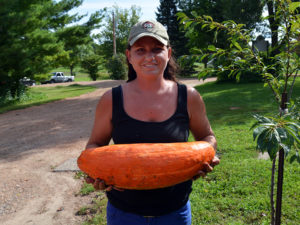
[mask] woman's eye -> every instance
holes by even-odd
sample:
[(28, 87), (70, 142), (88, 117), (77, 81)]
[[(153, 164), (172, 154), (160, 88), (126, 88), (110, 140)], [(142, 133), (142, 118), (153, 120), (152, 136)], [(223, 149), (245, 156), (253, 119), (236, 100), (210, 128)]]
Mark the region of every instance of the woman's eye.
[(158, 53), (164, 50), (162, 49), (164, 48), (156, 47), (158, 48), (154, 48), (153, 51), (154, 52)]
[(140, 48), (135, 51), (138, 53), (143, 53), (145, 50), (142, 48)]

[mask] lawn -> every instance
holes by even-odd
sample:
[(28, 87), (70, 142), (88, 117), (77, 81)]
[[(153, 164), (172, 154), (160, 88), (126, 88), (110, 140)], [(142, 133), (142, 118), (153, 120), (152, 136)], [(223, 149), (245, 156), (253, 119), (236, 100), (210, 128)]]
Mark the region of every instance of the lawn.
[[(255, 144), (252, 137), (252, 131), (249, 129), (254, 122), (254, 118), (252, 116), (254, 113), (271, 114), (277, 113), (278, 107), (273, 101), (273, 96), (269, 89), (261, 84), (224, 84), (208, 83), (197, 87), (205, 102), (208, 116), (218, 141), (218, 153), (221, 159), (221, 163), (204, 179), (199, 179), (193, 183), (193, 191), (190, 197), (192, 207), (193, 225), (213, 225), (220, 224), (225, 225), (270, 224), (270, 205), (269, 201), (271, 166), (271, 160), (258, 159), (258, 153), (255, 149)], [(300, 224), (300, 179), (299, 181), (300, 169), (299, 164), (296, 163), (290, 164), (287, 160), (285, 164), (283, 195), (282, 218), (282, 224), (289, 225), (296, 225)], [(88, 220), (83, 224), (105, 224), (105, 201), (104, 194), (100, 191), (99, 196), (94, 205), (88, 206), (99, 210), (93, 219)], [(300, 81), (298, 78), (294, 91), (293, 96), (300, 97)], [(194, 139), (190, 136), (190, 141)]]
[(94, 91), (96, 87), (75, 84), (67, 86), (57, 86), (47, 87), (43, 86), (39, 87), (38, 86), (34, 87), (29, 87), (26, 93), (22, 95), (20, 101), (12, 100), (8, 99), (0, 104), (0, 113), (3, 113), (7, 111), (29, 107), (34, 105), (38, 105), (63, 99), (65, 98), (78, 96), (82, 94)]
[[(193, 219), (193, 224), (270, 224), (270, 205), (269, 201), (271, 166), (271, 161), (257, 158), (258, 154), (255, 150), (255, 144), (252, 137), (252, 131), (249, 129), (254, 122), (252, 116), (254, 113), (269, 114), (273, 114), (277, 112), (278, 106), (274, 103), (272, 94), (268, 88), (264, 88), (262, 84), (241, 84), (237, 85), (227, 84), (210, 84), (196, 87), (205, 100), (208, 116), (218, 141), (218, 153), (221, 158), (221, 164), (215, 168), (214, 172), (210, 174), (204, 179), (195, 182), (191, 196)], [(300, 183), (299, 179), (300, 169), (299, 164), (286, 162), (284, 176), (283, 199), (282, 224), (293, 225), (299, 224), (300, 212), (299, 214), (300, 200)], [(293, 96), (300, 96), (300, 83), (298, 79)]]

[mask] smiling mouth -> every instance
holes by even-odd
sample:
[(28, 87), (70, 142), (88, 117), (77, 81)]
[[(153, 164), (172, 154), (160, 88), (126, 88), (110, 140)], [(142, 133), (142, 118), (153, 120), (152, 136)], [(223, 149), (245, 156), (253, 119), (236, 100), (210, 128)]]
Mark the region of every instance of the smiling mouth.
[(155, 67), (158, 65), (156, 63), (151, 63), (153, 64), (145, 64), (142, 66), (146, 67), (150, 67), (148, 68)]

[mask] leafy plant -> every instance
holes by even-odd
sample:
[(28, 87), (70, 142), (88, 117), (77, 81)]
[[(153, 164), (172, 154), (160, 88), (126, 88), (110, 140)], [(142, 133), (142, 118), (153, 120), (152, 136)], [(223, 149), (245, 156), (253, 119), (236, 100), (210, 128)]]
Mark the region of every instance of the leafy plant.
[(84, 57), (81, 63), (82, 67), (87, 70), (90, 77), (93, 81), (96, 81), (99, 76), (99, 74), (98, 73), (101, 68), (102, 61), (102, 57), (93, 53), (89, 55)]
[(111, 79), (116, 80), (125, 80), (127, 76), (126, 58), (124, 54), (123, 54), (120, 53), (115, 55), (108, 61), (107, 68), (110, 74)]
[(263, 153), (267, 151), (269, 155), (271, 160), (275, 159), (277, 154), (280, 149), (284, 149), (285, 156), (287, 156), (292, 149), (293, 146), (296, 150), (296, 154), (291, 157), (291, 162), (297, 160), (300, 164), (300, 158), (298, 152), (300, 145), (300, 122), (295, 120), (291, 114), (286, 114), (281, 117), (268, 117), (255, 114), (254, 116), (257, 121), (252, 127), (254, 129), (253, 134), (253, 138), (257, 144), (257, 149)]
[[(254, 115), (258, 122), (253, 125), (254, 130), (253, 135), (257, 145), (257, 149), (263, 152), (267, 151), (273, 162), (272, 166), (271, 189), (271, 224), (280, 225), (284, 160), (293, 147), (296, 149), (296, 154), (292, 156), (291, 161), (297, 160), (300, 163), (298, 151), (300, 142), (299, 129), (299, 119), (288, 113), (287, 105), (292, 103), (292, 93), (296, 78), (298, 74), (300, 61), (297, 51), (299, 51), (299, 43), (298, 39), (300, 34), (299, 24), (300, 20), (300, 16), (298, 10), (300, 6), (300, 2), (293, 2), (290, 0), (267, 0), (268, 7), (273, 4), (276, 8), (276, 13), (270, 15), (266, 18), (271, 20), (271, 28), (277, 27), (276, 33), (272, 28), (272, 38), (278, 35), (279, 31), (282, 38), (280, 42), (272, 45), (270, 58), (255, 52), (250, 45), (251, 39), (251, 30), (245, 29), (243, 24), (238, 24), (233, 21), (225, 21), (221, 23), (215, 22), (212, 17), (203, 15), (197, 15), (194, 11), (192, 14), (195, 18), (189, 18), (183, 13), (177, 14), (184, 25), (186, 29), (192, 30), (194, 26), (199, 25), (215, 33), (214, 40), (217, 41), (218, 33), (222, 32), (226, 34), (229, 45), (226, 49), (218, 48), (213, 45), (209, 45), (205, 51), (198, 49), (193, 50), (198, 54), (199, 61), (211, 61), (215, 60), (219, 63), (217, 67), (206, 67), (198, 76), (204, 79), (212, 73), (222, 73), (227, 70), (229, 76), (234, 76), (239, 80), (243, 71), (247, 70), (261, 75), (266, 86), (269, 86), (280, 109), (278, 116), (273, 118), (265, 116)], [(274, 186), (275, 166), (277, 153), (279, 153), (278, 166), (276, 216), (275, 215), (273, 195), (274, 191)], [(226, 57), (226, 61), (221, 59)]]

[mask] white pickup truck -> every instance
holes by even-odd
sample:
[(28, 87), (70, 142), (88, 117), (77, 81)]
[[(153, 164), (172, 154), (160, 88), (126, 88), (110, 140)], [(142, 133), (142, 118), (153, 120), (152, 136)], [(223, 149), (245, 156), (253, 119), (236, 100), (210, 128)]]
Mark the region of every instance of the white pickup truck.
[(49, 82), (52, 83), (68, 82), (70, 82), (74, 81), (74, 76), (65, 76), (63, 72), (53, 72)]

